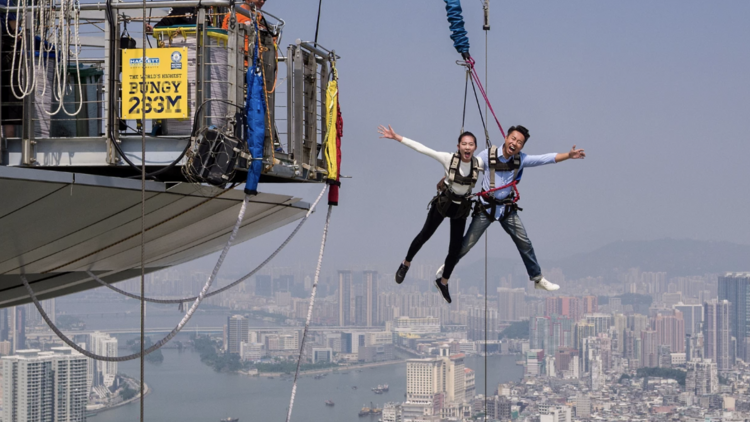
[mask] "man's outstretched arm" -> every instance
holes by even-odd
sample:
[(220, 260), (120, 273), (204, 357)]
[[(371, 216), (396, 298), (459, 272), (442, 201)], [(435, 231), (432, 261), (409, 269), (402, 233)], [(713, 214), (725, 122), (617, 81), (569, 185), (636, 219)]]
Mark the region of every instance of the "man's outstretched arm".
[(585, 158), (585, 151), (582, 149), (576, 149), (576, 145), (574, 145), (571, 150), (567, 153), (558, 153), (555, 157), (555, 161), (556, 163), (564, 161), (570, 159), (581, 159)]

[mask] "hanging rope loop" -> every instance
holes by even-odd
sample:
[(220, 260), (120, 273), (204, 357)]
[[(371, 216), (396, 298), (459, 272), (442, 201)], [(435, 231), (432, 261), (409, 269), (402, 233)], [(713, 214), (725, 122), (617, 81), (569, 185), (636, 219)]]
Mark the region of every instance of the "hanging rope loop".
[(288, 412), (286, 422), (290, 422), (296, 393), (298, 379), (307, 335), (312, 316), (317, 287), (327, 238), (328, 231), (333, 205), (329, 205), (326, 220), (324, 227), (316, 270), (310, 300), (305, 326), (303, 332), (294, 379)]
[(235, 224), (229, 238), (222, 251), (212, 272), (203, 288), (193, 304), (179, 323), (169, 334), (141, 353), (140, 352), (125, 356), (114, 357), (97, 355), (82, 348), (64, 334), (51, 320), (42, 307), (36, 295), (25, 276), (21, 274), (21, 279), (35, 306), (44, 320), (50, 328), (62, 341), (75, 350), (84, 355), (95, 360), (113, 362), (119, 362), (137, 359), (150, 353), (160, 348), (168, 342), (181, 331), (191, 318), (206, 295), (217, 275), (242, 223), (248, 202), (250, 197), (246, 195), (243, 201)]

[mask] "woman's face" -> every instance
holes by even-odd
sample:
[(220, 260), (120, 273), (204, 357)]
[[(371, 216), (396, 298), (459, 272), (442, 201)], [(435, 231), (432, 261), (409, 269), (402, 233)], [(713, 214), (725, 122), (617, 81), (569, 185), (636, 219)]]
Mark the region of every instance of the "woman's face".
[(466, 162), (470, 162), (473, 155), (476, 149), (476, 144), (475, 140), (472, 136), (466, 135), (460, 139), (458, 146), (458, 150), (462, 161)]

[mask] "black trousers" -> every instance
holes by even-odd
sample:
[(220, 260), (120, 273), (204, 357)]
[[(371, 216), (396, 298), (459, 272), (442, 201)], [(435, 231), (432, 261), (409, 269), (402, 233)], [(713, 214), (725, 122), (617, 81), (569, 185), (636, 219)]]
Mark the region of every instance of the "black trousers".
[(445, 216), (441, 215), (437, 208), (437, 204), (433, 203), (428, 213), (427, 218), (423, 227), (419, 234), (415, 237), (411, 244), (406, 257), (406, 261), (411, 262), (421, 248), (431, 237), (446, 217), (450, 218), (450, 237), (449, 250), (444, 263), (443, 277), (449, 279), (455, 266), (458, 263), (467, 217), (455, 217), (458, 213), (460, 207), (459, 204), (452, 203), (445, 212)]

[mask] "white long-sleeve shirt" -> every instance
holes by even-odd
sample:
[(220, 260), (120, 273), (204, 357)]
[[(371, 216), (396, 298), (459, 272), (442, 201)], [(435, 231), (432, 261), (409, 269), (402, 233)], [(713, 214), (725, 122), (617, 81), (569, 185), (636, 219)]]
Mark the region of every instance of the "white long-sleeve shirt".
[[(401, 143), (411, 148), (440, 162), (443, 166), (446, 178), (448, 176), (451, 160), (454, 153), (436, 151), (418, 142), (405, 137), (403, 137)], [(453, 184), (450, 188), (452, 192), (458, 195), (465, 195), (471, 193), (471, 187), (463, 185)], [(461, 175), (465, 177), (471, 176), (471, 162), (468, 163), (461, 161), (458, 170)], [(484, 159), (477, 157), (478, 161), (478, 171), (483, 172), (484, 170)]]

